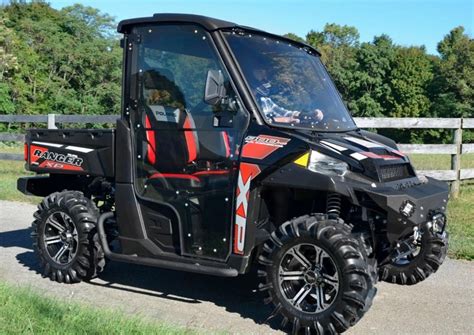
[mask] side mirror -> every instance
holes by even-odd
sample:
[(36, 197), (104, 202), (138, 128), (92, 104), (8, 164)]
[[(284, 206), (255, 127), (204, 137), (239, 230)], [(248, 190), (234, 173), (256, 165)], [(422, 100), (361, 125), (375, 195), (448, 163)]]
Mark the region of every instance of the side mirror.
[(211, 105), (215, 105), (222, 101), (226, 96), (226, 92), (224, 84), (224, 77), (221, 71), (215, 70), (209, 70), (207, 74), (206, 84), (205, 87), (204, 100), (207, 104)]

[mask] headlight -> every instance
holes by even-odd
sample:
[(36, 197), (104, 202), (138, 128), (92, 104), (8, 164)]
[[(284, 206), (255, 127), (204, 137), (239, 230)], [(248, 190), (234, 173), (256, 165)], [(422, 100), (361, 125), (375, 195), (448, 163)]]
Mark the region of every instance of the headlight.
[(309, 162), (308, 165), (308, 169), (312, 171), (328, 175), (336, 175), (343, 176), (348, 170), (348, 164), (342, 161), (320, 153), (315, 150), (311, 151)]

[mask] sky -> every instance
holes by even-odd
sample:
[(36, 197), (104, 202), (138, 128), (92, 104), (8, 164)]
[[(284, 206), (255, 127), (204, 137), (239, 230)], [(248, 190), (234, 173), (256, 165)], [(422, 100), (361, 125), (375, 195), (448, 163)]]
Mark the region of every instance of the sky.
[(389, 35), (397, 45), (425, 45), (429, 53), (437, 54), (436, 45), (453, 28), (460, 25), (464, 26), (468, 34), (473, 38), (474, 20), (474, 0), (317, 0), (201, 0), (135, 0), (131, 1), (117, 0), (50, 0), (50, 4), (57, 9), (76, 3), (94, 7), (115, 17), (117, 21), (128, 18), (150, 16), (154, 13), (186, 13), (210, 16), (257, 28), (278, 34), (292, 32), (302, 37), (311, 30), (322, 30), (326, 23), (334, 23), (354, 26), (359, 30), (361, 42), (372, 41), (373, 37), (384, 33)]

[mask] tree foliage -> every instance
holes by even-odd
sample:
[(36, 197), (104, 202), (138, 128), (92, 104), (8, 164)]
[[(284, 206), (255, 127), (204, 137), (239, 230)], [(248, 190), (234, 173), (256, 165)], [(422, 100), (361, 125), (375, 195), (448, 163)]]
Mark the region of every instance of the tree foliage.
[[(114, 32), (116, 23), (112, 17), (96, 9), (78, 4), (58, 10), (51, 8), (46, 2), (37, 0), (30, 1), (16, 0), (5, 6), (0, 6), (0, 114), (44, 114), (48, 113), (69, 114), (119, 114), (121, 75), (121, 53), (117, 36)], [(456, 27), (448, 33), (438, 45), (439, 56), (428, 55), (424, 47), (396, 45), (388, 35), (377, 36), (370, 42), (361, 43), (358, 30), (354, 27), (328, 23), (321, 31), (311, 31), (303, 38), (289, 32), (284, 36), (315, 46), (321, 53), (322, 57), (342, 96), (355, 116), (424, 117), (474, 117), (474, 40), (460, 27)], [(433, 137), (449, 141), (444, 131), (405, 132), (391, 133), (402, 141), (426, 141)]]
[(112, 18), (92, 8), (76, 5), (57, 11), (42, 1), (24, 2), (12, 1), (8, 6), (0, 7), (0, 77), (0, 113), (33, 114), (55, 113), (60, 114), (118, 114), (120, 100), (121, 54), (117, 39), (111, 31), (115, 24)]
[[(450, 31), (438, 45), (439, 56), (428, 55), (424, 47), (395, 45), (388, 35), (377, 36), (369, 43), (360, 43), (358, 30), (354, 27), (327, 24), (322, 31), (310, 31), (304, 40), (293, 34), (286, 35), (296, 40), (302, 40), (318, 49), (342, 96), (355, 116), (422, 117), (474, 117), (474, 40), (465, 33), (463, 26)], [(412, 131), (384, 131), (400, 141), (429, 141), (434, 139), (451, 140), (445, 131)]]

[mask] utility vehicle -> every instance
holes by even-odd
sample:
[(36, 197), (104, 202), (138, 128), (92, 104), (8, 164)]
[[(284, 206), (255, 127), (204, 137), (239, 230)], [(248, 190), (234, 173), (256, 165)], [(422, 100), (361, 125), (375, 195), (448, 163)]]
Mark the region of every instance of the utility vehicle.
[(119, 23), (118, 31), (123, 34), (123, 79), (121, 115), (114, 129), (32, 129), (27, 132), (25, 148), (26, 168), (39, 176), (19, 178), (18, 189), (23, 193), (45, 197), (35, 214), (32, 229), (33, 244), (45, 275), (58, 282), (72, 283), (91, 279), (104, 269), (106, 259), (226, 277), (231, 277), (250, 272), (254, 263), (265, 303), (273, 305), (270, 317), (281, 321), (281, 328), (294, 333), (340, 333), (357, 323), (372, 304), (377, 279), (403, 285), (417, 284), (437, 270), (446, 256), (448, 238), (445, 229), (448, 185), (437, 180), (417, 175), (408, 157), (399, 151), (392, 140), (357, 127), (320, 59), (320, 54), (311, 46), (255, 29), (207, 17), (181, 14), (157, 14), (151, 17), (126, 20)]

